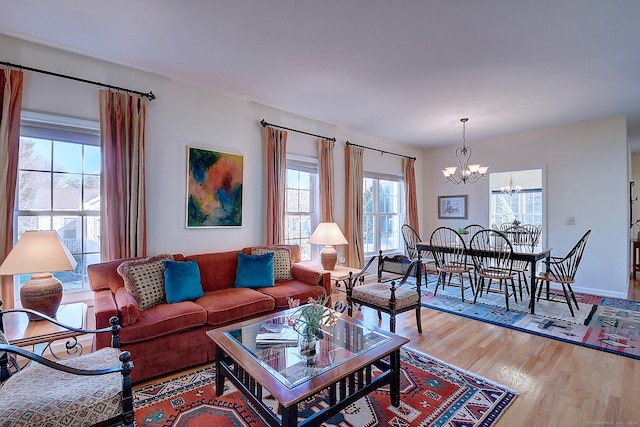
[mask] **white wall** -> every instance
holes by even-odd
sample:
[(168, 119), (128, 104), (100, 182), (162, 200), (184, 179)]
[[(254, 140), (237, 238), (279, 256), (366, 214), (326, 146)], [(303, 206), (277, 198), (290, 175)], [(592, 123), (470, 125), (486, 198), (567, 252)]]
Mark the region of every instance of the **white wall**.
[[(553, 248), (553, 255), (564, 256), (588, 228), (592, 230), (578, 273), (574, 290), (590, 293), (626, 298), (629, 280), (629, 260), (628, 155), (625, 117), (582, 123), (479, 141), (467, 137), (467, 144), (473, 148), (473, 161), (490, 167), (489, 172), (542, 168), (547, 216), (545, 222), (546, 246)], [(426, 180), (422, 221), (426, 231), (444, 225), (456, 228), (472, 223), (488, 224), (489, 197), (488, 179), (473, 184), (457, 185), (445, 183), (441, 171), (444, 166), (454, 165), (456, 148), (449, 146), (425, 151), (424, 166)], [(437, 196), (468, 194), (469, 220), (437, 220)], [(575, 217), (575, 225), (565, 225), (565, 217)], [(472, 127), (468, 127), (467, 136), (472, 135)]]
[[(392, 141), (379, 139), (326, 123), (319, 122), (248, 101), (234, 99), (148, 73), (26, 42), (0, 35), (1, 60), (146, 92), (152, 90), (158, 99), (147, 103), (147, 134), (146, 157), (148, 236), (148, 251), (150, 255), (165, 252), (190, 254), (226, 250), (235, 250), (246, 246), (264, 243), (264, 178), (260, 120), (336, 138), (335, 157), (335, 219), (344, 230), (344, 184), (345, 180), (344, 143), (347, 139), (354, 143), (417, 157), (416, 174), (420, 204), (422, 192), (422, 152), (414, 147), (402, 147)], [(243, 224), (241, 228), (185, 229), (186, 145), (216, 149), (244, 155), (244, 177)], [(98, 90), (94, 86), (26, 71), (24, 81), (23, 108), (31, 110), (98, 120)], [(387, 155), (383, 158), (376, 152), (367, 150), (364, 159), (365, 169), (402, 175), (402, 158)], [(317, 157), (316, 138), (290, 131), (288, 141), (288, 153)]]

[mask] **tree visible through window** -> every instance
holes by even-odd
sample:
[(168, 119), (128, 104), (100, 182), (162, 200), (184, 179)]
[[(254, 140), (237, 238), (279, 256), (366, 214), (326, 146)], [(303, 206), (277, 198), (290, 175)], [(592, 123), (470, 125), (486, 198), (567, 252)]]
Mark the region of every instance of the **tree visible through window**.
[[(23, 113), (19, 153), (17, 197), (15, 215), (15, 241), (28, 230), (55, 230), (78, 263), (75, 272), (54, 272), (55, 276), (62, 281), (65, 293), (89, 290), (86, 267), (91, 264), (100, 262), (100, 179), (101, 157), (98, 123), (68, 118), (70, 124), (65, 123), (65, 118), (34, 115)], [(16, 285), (16, 295), (20, 294), (19, 287), (29, 279), (31, 275), (21, 275)], [(83, 124), (78, 127), (73, 125), (79, 123)]]
[(396, 179), (371, 176), (365, 176), (364, 180), (363, 209), (364, 214), (363, 218), (364, 228), (363, 233), (365, 254), (376, 254), (381, 250), (385, 253), (402, 251), (400, 231), (403, 218), (402, 208), (403, 204), (402, 185), (400, 178)]
[(312, 247), (308, 241), (318, 222), (315, 206), (317, 196), (318, 178), (317, 165), (307, 162), (288, 160), (286, 173), (285, 230), (285, 243), (299, 245), (301, 250), (302, 260), (312, 260)]

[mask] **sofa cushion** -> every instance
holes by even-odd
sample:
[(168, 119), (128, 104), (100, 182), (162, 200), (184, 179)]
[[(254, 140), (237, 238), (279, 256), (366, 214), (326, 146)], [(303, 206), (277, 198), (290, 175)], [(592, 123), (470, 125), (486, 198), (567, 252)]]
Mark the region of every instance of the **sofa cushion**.
[(293, 278), (291, 271), (291, 251), (289, 247), (285, 246), (260, 246), (252, 248), (251, 253), (253, 255), (262, 255), (268, 253), (273, 253), (274, 255), (273, 261), (274, 273), (274, 280), (277, 282), (292, 280)]
[(274, 274), (273, 261), (274, 255), (272, 251), (261, 255), (247, 255), (238, 251), (238, 260), (235, 283), (235, 288), (257, 288), (274, 286)]
[(165, 301), (164, 268), (163, 261), (168, 259), (173, 261), (173, 257), (169, 254), (163, 254), (152, 257), (126, 261), (119, 265), (117, 270), (124, 280), (126, 290), (130, 292), (135, 297), (138, 302), (140, 310), (144, 310), (155, 305)]
[(313, 285), (296, 280), (285, 282), (278, 282), (275, 287), (268, 287), (257, 289), (261, 292), (272, 297), (275, 301), (275, 309), (281, 309), (288, 308), (288, 297), (302, 301), (307, 301), (309, 297), (314, 298), (323, 297), (326, 293), (323, 287), (317, 285)]
[(247, 288), (228, 288), (210, 292), (205, 292), (205, 295), (197, 300), (196, 303), (202, 306), (207, 312), (207, 323), (210, 325), (220, 325), (246, 318), (259, 316), (261, 314), (273, 310), (275, 306), (274, 300), (269, 296), (255, 290)]
[(172, 304), (162, 303), (152, 307), (139, 313), (137, 322), (121, 329), (119, 336), (123, 346), (128, 343), (150, 340), (159, 337), (187, 330), (205, 324), (207, 319), (207, 314), (204, 308), (194, 302), (186, 301)]
[(204, 295), (202, 288), (198, 264), (195, 260), (187, 261), (179, 261), (163, 260), (166, 298), (169, 304), (184, 301), (192, 301)]
[(195, 259), (199, 266), (202, 286), (205, 293), (209, 291), (226, 288), (233, 288), (235, 283), (237, 265), (238, 261), (237, 251), (224, 252), (192, 255), (185, 257), (186, 260), (190, 260)]

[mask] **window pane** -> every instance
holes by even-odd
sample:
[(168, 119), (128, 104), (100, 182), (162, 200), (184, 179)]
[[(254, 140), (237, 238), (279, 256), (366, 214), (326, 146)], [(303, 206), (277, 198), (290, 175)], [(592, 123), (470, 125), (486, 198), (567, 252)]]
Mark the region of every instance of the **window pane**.
[(82, 173), (82, 162), (83, 158), (82, 153), (82, 144), (78, 144), (55, 141), (53, 148), (53, 170), (57, 172), (63, 172)]
[(100, 211), (100, 179), (99, 175), (85, 175), (84, 178), (83, 205), (82, 210), (93, 210)]
[(51, 174), (46, 172), (33, 172), (19, 171), (18, 184), (19, 189), (18, 200), (18, 210), (47, 210), (51, 209)]
[(84, 145), (84, 174), (99, 174), (101, 167), (101, 151), (99, 146)]
[(375, 192), (375, 185), (376, 181), (372, 179), (366, 178), (364, 180), (363, 192), (364, 191), (363, 197), (363, 201), (364, 205), (363, 208), (365, 213), (371, 213), (375, 212), (374, 196)]
[(47, 171), (51, 169), (51, 142), (52, 141), (34, 138), (26, 138), (20, 138), (19, 161), (18, 165), (19, 169), (23, 169)]
[(94, 252), (99, 253), (101, 244), (100, 237), (100, 218), (99, 214), (94, 216), (85, 216), (84, 219), (84, 252), (89, 253)]
[(375, 252), (376, 248), (375, 244), (376, 236), (375, 216), (371, 215), (364, 215), (363, 219), (364, 225), (364, 230), (363, 234), (364, 238), (364, 247), (365, 253)]
[(13, 237), (17, 239), (23, 235), (25, 231), (34, 230), (51, 230), (51, 217), (45, 215), (43, 216), (18, 216), (17, 221), (17, 236)]
[(286, 192), (286, 212), (290, 212), (292, 213), (297, 212), (299, 211), (298, 206), (299, 206), (298, 199), (298, 190), (294, 189), (287, 189)]
[(82, 203), (82, 175), (78, 174), (53, 173), (53, 210), (80, 210)]
[(311, 198), (310, 200), (311, 195), (309, 191), (307, 190), (300, 190), (298, 194), (299, 197), (298, 202), (298, 211), (301, 212), (310, 212), (311, 210)]

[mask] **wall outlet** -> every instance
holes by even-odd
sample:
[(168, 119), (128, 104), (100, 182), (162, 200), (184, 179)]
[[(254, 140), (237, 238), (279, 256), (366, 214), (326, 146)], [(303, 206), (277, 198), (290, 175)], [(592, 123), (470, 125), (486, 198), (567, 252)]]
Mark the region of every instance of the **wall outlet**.
[(565, 221), (565, 225), (575, 225), (575, 217), (566, 217)]

